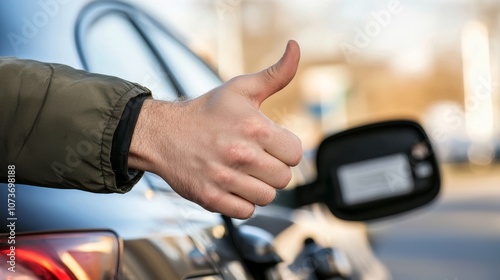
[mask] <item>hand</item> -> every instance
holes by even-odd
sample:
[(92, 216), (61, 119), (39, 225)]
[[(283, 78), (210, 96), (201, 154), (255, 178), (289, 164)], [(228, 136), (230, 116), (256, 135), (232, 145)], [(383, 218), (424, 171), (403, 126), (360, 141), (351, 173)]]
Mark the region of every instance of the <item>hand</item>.
[(274, 65), (258, 73), (236, 77), (196, 99), (176, 103), (153, 100), (146, 100), (142, 108), (134, 133), (130, 149), (129, 162), (130, 168), (152, 172), (162, 177), (177, 193), (211, 211), (242, 219), (249, 218), (255, 210), (255, 205), (263, 206), (272, 202), (276, 195), (276, 190), (286, 187), (292, 177), (290, 167), (298, 164), (302, 156), (302, 146), (298, 137), (274, 123), (258, 110), (264, 100), (286, 86), (293, 78), (297, 70), (300, 54), (299, 45), (294, 41), (290, 41), (282, 58)]

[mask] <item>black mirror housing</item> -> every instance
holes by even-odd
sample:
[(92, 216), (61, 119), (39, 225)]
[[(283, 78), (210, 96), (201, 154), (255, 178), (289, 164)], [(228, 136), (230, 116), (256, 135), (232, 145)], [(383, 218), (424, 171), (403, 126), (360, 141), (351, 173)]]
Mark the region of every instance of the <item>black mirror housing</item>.
[(324, 203), (337, 218), (353, 221), (366, 221), (386, 217), (404, 212), (418, 207), (428, 203), (436, 197), (440, 190), (441, 180), (438, 163), (430, 141), (422, 127), (417, 122), (406, 120), (396, 120), (370, 124), (350, 129), (328, 137), (321, 143), (317, 151), (316, 163), (317, 167), (317, 177), (315, 181), (288, 191), (281, 192), (275, 204), (282, 205), (295, 208), (313, 203)]
[(319, 147), (317, 153), (317, 161), (318, 177), (313, 187), (319, 189), (314, 192), (324, 194), (324, 201), (335, 216), (344, 220), (365, 221), (384, 217), (407, 211), (427, 203), (434, 199), (439, 192), (441, 182), (438, 164), (430, 141), (422, 127), (416, 122), (405, 120), (399, 120), (372, 124), (350, 129), (326, 138)]

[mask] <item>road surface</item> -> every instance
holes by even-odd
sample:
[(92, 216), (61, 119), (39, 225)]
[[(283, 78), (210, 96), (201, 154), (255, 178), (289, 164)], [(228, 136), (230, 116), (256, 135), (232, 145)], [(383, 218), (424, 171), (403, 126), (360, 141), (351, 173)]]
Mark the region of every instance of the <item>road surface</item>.
[(467, 169), (462, 168), (457, 170), (445, 169), (445, 177), (443, 190), (438, 200), (428, 207), (395, 218), (369, 224), (369, 231), (375, 253), (390, 271), (394, 280), (463, 280), (467, 279), (482, 280), (493, 280), (500, 279), (500, 170), (496, 168), (487, 172), (471, 172)]

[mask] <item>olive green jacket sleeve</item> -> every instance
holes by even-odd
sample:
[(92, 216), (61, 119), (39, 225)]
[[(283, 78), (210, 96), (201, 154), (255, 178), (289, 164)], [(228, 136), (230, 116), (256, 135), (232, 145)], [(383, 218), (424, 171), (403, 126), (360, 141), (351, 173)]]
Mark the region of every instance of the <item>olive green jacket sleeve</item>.
[(7, 182), (8, 165), (14, 165), (17, 183), (59, 188), (70, 188), (96, 192), (126, 192), (141, 178), (141, 171), (131, 180), (121, 187), (117, 185), (110, 158), (113, 136), (121, 117), (127, 103), (130, 99), (144, 94), (150, 95), (149, 90), (136, 84), (118, 78), (90, 73), (59, 64), (49, 64), (28, 60), (21, 60), (13, 58), (0, 58), (0, 181)]

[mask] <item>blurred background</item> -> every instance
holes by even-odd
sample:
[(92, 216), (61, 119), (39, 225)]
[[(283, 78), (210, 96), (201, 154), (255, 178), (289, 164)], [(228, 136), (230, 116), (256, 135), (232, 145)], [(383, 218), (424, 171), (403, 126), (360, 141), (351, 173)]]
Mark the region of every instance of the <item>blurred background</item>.
[(171, 24), (184, 35), (192, 48), (212, 65), (224, 79), (240, 74), (258, 71), (274, 63), (281, 55), (289, 38), (297, 40), (301, 46), (302, 56), (299, 72), (291, 85), (265, 102), (261, 110), (272, 119), (300, 136), (306, 152), (305, 160), (295, 172), (294, 183), (306, 182), (314, 173), (312, 162), (315, 148), (325, 136), (358, 124), (396, 118), (411, 118), (422, 123), (435, 145), (443, 170), (443, 190), (437, 202), (427, 208), (392, 219), (370, 223), (368, 229), (375, 253), (388, 268), (394, 279), (500, 279), (500, 169), (497, 164), (500, 159), (500, 2), (467, 0), (413, 1), (372, 0), (352, 1), (314, 0), (310, 1), (270, 0), (185, 0), (181, 1), (160, 1), (166, 9), (158, 10), (152, 0), (150, 12)]
[(443, 162), (471, 162), (477, 165), (488, 165), (494, 161), (498, 152), (499, 125), (498, 110), (500, 105), (498, 95), (500, 57), (500, 33), (499, 4), (495, 1), (367, 1), (310, 1), (306, 4), (301, 1), (227, 0), (209, 1), (191, 0), (187, 1), (161, 1), (166, 8), (159, 11), (151, 0), (152, 13), (174, 25), (188, 40), (193, 48), (215, 67), (221, 76), (226, 79), (244, 73), (258, 71), (275, 62), (280, 56), (288, 39), (296, 39), (302, 47), (302, 59), (300, 71), (294, 82), (280, 94), (269, 100), (262, 109), (268, 116), (300, 135), (306, 148), (314, 148), (323, 136), (356, 124), (390, 118), (413, 118), (422, 122), (438, 147)]

